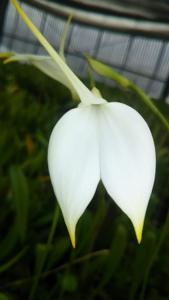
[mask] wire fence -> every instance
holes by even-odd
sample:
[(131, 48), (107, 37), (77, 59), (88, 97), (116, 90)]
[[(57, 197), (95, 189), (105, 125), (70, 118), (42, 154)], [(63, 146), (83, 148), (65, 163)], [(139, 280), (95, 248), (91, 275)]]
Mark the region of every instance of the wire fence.
[[(68, 36), (66, 41), (65, 50), (67, 61), (71, 68), (80, 76), (85, 77), (87, 73), (87, 64), (84, 55), (86, 53), (106, 63), (132, 80), (147, 92), (153, 98), (158, 99), (169, 100), (169, 39), (148, 37), (132, 33), (121, 32), (113, 30), (108, 30), (104, 28), (93, 26), (73, 21), (70, 26)], [(22, 53), (26, 53), (45, 54), (44, 50), (30, 31), (17, 14), (15, 8), (9, 3), (6, 10), (6, 14), (0, 19), (5, 21), (1, 23), (1, 38), (0, 51), (14, 51)], [(22, 7), (26, 13), (54, 47), (58, 50), (66, 19), (57, 14), (53, 14), (42, 7), (36, 7), (22, 1), (20, 1)], [(103, 81), (103, 78), (96, 76), (97, 79)]]

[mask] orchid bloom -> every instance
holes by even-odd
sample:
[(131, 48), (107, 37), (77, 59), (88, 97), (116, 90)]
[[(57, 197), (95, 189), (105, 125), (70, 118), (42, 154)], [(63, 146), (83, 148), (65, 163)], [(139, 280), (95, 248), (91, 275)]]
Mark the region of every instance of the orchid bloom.
[(68, 229), (73, 247), (75, 247), (75, 230), (77, 222), (92, 199), (95, 193), (98, 184), (101, 179), (109, 195), (130, 219), (133, 224), (136, 234), (139, 243), (141, 239), (145, 214), (151, 193), (155, 176), (155, 149), (153, 139), (149, 128), (144, 120), (137, 111), (125, 104), (113, 102), (109, 103), (98, 94), (91, 92), (76, 76), (33, 24), (20, 7), (15, 0), (12, 1), (18, 12), (26, 24), (48, 52), (50, 56), (46, 57), (31, 55), (17, 55), (13, 55), (13, 60), (28, 60), (50, 76), (61, 82), (78, 95), (81, 102), (78, 107), (71, 110), (65, 114), (55, 126), (50, 138), (48, 152), (48, 163), (50, 176), (54, 191), (62, 211), (65, 222)]

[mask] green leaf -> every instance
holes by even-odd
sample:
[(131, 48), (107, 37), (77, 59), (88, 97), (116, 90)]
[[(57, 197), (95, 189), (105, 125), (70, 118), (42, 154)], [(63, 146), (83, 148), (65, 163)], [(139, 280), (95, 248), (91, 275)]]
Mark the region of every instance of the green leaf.
[(27, 180), (22, 170), (19, 166), (12, 166), (10, 169), (10, 177), (12, 190), (13, 200), (15, 205), (16, 215), (16, 221), (18, 233), (21, 240), (22, 241), (24, 241), (26, 236), (27, 230), (28, 217), (29, 203), (29, 189)]

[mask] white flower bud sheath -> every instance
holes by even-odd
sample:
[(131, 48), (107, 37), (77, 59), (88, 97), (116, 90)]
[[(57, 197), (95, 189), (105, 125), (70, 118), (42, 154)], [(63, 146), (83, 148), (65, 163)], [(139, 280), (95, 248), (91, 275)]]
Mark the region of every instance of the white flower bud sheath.
[(155, 168), (156, 162), (154, 142), (149, 128), (144, 120), (138, 112), (127, 105), (115, 102), (109, 104), (106, 100), (97, 97), (79, 80), (44, 37), (32, 23), (15, 0), (11, 0), (21, 17), (47, 51), (51, 58), (28, 56), (15, 55), (13, 60), (27, 60), (27, 59), (47, 74), (64, 84), (79, 96), (81, 103), (77, 108), (71, 110), (63, 116), (54, 128), (49, 141), (48, 158), (49, 171), (54, 191), (62, 211), (70, 236), (73, 245), (75, 248), (75, 230), (77, 222), (92, 199), (95, 193), (98, 184), (101, 179), (108, 193), (111, 197), (130, 219), (133, 224), (136, 234), (139, 243), (141, 240), (142, 232), (146, 210), (152, 190), (155, 176)]

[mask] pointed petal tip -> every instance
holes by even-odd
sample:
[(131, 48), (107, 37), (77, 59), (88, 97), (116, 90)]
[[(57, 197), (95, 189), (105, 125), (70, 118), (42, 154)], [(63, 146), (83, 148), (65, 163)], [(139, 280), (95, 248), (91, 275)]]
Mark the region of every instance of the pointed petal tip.
[(67, 226), (68, 231), (71, 243), (73, 248), (75, 249), (76, 245), (75, 230), (75, 229), (72, 230), (71, 228)]
[(70, 234), (70, 238), (71, 242), (73, 248), (75, 249), (76, 245), (75, 233), (72, 234), (68, 233)]
[(142, 232), (140, 233), (141, 232), (137, 232), (136, 235), (137, 240), (138, 244), (140, 244), (142, 239)]
[(134, 228), (135, 232), (138, 244), (140, 244), (142, 239), (143, 225), (143, 223), (138, 224), (140, 225), (134, 226)]

